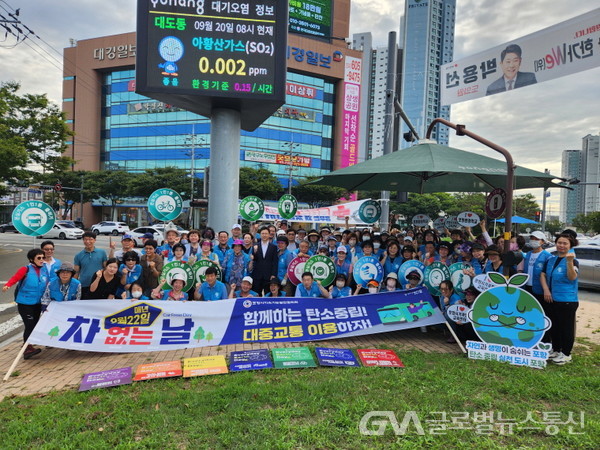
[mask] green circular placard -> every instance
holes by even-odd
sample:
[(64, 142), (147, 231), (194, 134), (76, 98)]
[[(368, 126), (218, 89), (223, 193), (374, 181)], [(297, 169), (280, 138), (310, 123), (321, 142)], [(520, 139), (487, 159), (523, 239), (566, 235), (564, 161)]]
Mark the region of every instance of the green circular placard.
[(176, 274), (183, 275), (187, 280), (183, 290), (187, 291), (194, 286), (194, 273), (192, 268), (189, 264), (178, 261), (173, 261), (163, 266), (163, 269), (161, 273), (160, 279), (165, 281), (163, 285), (162, 284), (162, 289), (167, 289), (171, 288), (171, 280)]
[(329, 286), (334, 281), (336, 274), (336, 270), (334, 262), (330, 257), (323, 255), (314, 255), (307, 260), (303, 270), (312, 273), (315, 281), (320, 281), (323, 286)]
[(440, 262), (434, 262), (426, 267), (424, 275), (424, 282), (426, 286), (429, 290), (431, 295), (440, 296), (439, 286), (442, 281), (449, 280), (451, 279), (450, 271), (446, 265)]
[(217, 280), (222, 280), (222, 273), (221, 269), (218, 265), (211, 261), (207, 260), (199, 260), (192, 265), (192, 269), (194, 274), (194, 279), (195, 283), (202, 283), (206, 280), (205, 274), (206, 270), (210, 267), (214, 267), (217, 271)]
[(293, 195), (289, 194), (285, 194), (280, 197), (278, 204), (278, 211), (280, 216), (284, 219), (290, 219), (295, 216), (298, 209), (298, 204), (296, 199)]
[(368, 200), (363, 202), (359, 208), (358, 215), (362, 222), (370, 224), (378, 221), (380, 217), (382, 212), (380, 202), (373, 200)]
[(167, 188), (162, 188), (153, 192), (150, 196), (147, 203), (148, 209), (151, 215), (156, 219), (162, 221), (168, 221), (176, 219), (181, 214), (183, 207), (183, 201), (180, 195), (174, 190)]
[(265, 208), (263, 201), (259, 197), (255, 196), (247, 196), (240, 202), (239, 209), (240, 216), (244, 219), (248, 221), (253, 222), (259, 220), (263, 216)]
[(51, 206), (43, 202), (31, 200), (20, 203), (12, 212), (12, 220), (14, 227), (21, 233), (30, 236), (40, 236), (51, 230), (55, 223), (56, 217), (55, 213)]

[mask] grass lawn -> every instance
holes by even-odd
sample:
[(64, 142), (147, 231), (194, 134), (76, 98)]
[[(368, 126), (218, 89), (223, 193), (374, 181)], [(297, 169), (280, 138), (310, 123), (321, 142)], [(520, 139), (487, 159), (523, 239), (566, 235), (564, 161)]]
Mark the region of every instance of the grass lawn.
[[(80, 393), (71, 391), (26, 397), (7, 398), (0, 403), (0, 448), (229, 448), (235, 447), (280, 448), (363, 448), (367, 447), (430, 448), (489, 448), (512, 447), (559, 448), (600, 448), (600, 424), (598, 418), (600, 391), (600, 347), (587, 343), (587, 350), (578, 347), (571, 364), (561, 367), (550, 365), (545, 371), (493, 362), (472, 361), (463, 356), (397, 351), (407, 368), (401, 369), (375, 368), (333, 368), (269, 370), (185, 379), (173, 379), (138, 382), (132, 385)], [(400, 424), (408, 411), (414, 411), (425, 432), (420, 435), (413, 419), (404, 435), (396, 435), (389, 425), (383, 435), (363, 435), (358, 431), (361, 419), (368, 411), (392, 411)], [(543, 413), (556, 412), (559, 421), (565, 422), (569, 411), (577, 418), (582, 410), (585, 414), (585, 424), (570, 431), (567, 424), (551, 429), (556, 435), (546, 434), (543, 424), (527, 424), (540, 430), (514, 430), (512, 434), (497, 419), (499, 414), (515, 423), (525, 420), (529, 411), (534, 419), (541, 421)], [(493, 412), (494, 418), (490, 434), (478, 434), (474, 429), (454, 430), (431, 434), (431, 420), (440, 420), (442, 411), (449, 417), (470, 414), (463, 427), (474, 427), (472, 413)], [(379, 425), (371, 420), (367, 428), (376, 431)]]

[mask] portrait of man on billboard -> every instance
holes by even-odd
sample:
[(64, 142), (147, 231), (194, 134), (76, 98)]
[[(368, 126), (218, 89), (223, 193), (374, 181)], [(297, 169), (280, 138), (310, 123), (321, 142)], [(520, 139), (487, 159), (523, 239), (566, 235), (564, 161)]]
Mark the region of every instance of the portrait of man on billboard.
[(523, 72), (519, 71), (522, 59), (522, 51), (520, 46), (515, 44), (509, 44), (501, 53), (501, 67), (503, 72), (503, 76), (489, 85), (485, 95), (491, 95), (537, 83), (535, 74), (530, 72)]

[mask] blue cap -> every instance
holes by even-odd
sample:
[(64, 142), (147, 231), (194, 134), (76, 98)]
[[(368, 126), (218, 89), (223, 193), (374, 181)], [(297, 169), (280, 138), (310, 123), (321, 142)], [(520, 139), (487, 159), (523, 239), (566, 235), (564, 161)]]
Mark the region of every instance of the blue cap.
[(128, 234), (124, 234), (122, 237), (122, 241), (128, 239), (133, 240), (133, 239), (132, 235)]

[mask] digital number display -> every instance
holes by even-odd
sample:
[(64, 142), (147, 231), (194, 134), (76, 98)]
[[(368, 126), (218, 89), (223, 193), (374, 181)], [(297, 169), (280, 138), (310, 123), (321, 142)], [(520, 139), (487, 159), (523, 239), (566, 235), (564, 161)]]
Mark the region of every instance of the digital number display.
[[(229, 107), (243, 111), (252, 108), (253, 101), (266, 102), (259, 105), (259, 112), (264, 111), (265, 119), (285, 101), (285, 92), (287, 32), (288, 14), (286, 2), (274, 0), (242, 1), (181, 0), (138, 0), (138, 59), (136, 67), (137, 92), (207, 116), (214, 107)], [(241, 122), (256, 122), (256, 112), (253, 118)]]
[(289, 32), (298, 33), (316, 37), (321, 37), (328, 39), (331, 35), (332, 0), (289, 0)]

